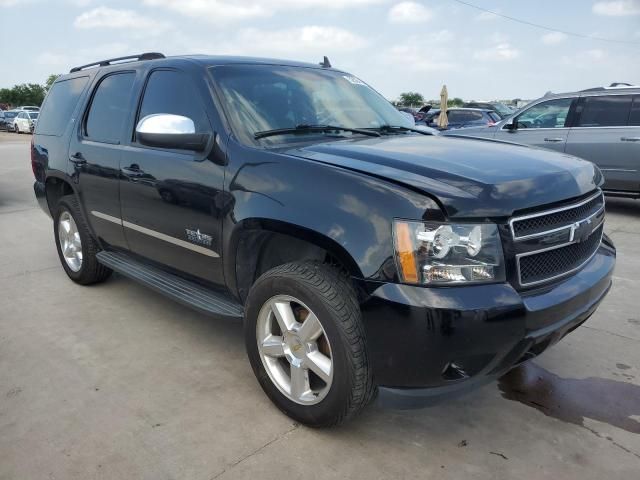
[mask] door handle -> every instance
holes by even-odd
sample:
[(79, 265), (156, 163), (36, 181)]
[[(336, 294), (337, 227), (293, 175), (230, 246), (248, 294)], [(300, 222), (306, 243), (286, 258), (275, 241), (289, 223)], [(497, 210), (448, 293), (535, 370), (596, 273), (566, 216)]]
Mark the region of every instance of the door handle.
[(550, 142), (554, 143), (563, 142), (564, 140), (564, 138), (558, 137), (555, 137), (551, 138), (544, 138), (545, 143), (546, 142)]
[(624, 142), (640, 142), (640, 137), (621, 137), (620, 140)]
[(87, 163), (86, 159), (83, 156), (81, 152), (77, 152), (74, 154), (70, 155), (69, 160), (76, 165), (82, 165)]
[(142, 170), (140, 168), (137, 164), (133, 164), (127, 167), (123, 167), (122, 170), (125, 175), (133, 178), (143, 176), (145, 172)]

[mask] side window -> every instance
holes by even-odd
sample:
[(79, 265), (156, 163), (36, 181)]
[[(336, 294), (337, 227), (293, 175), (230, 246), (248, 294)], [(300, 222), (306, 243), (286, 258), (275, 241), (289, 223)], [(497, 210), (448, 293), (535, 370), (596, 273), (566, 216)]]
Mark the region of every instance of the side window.
[(628, 126), (640, 126), (640, 96), (635, 96), (629, 117)]
[[(461, 112), (454, 110), (455, 111), (450, 111), (447, 113), (448, 121), (451, 122), (457, 122), (464, 121), (464, 116)], [(434, 121), (437, 121), (438, 116), (436, 116)]]
[(562, 128), (566, 126), (566, 122), (573, 99), (569, 98), (561, 99), (552, 100), (540, 103), (526, 110), (516, 118), (518, 129), (545, 128)]
[(110, 75), (101, 80), (94, 94), (84, 128), (84, 136), (95, 141), (115, 144), (119, 143), (125, 122), (130, 111), (131, 91), (135, 77), (134, 72), (127, 72)]
[(205, 133), (211, 130), (199, 97), (187, 75), (181, 72), (169, 70), (156, 70), (151, 73), (147, 83), (136, 123), (148, 115), (164, 113), (178, 115), (190, 118), (194, 122), (197, 133)]
[(609, 95), (607, 96), (601, 96), (585, 97), (583, 101), (583, 106), (577, 126), (580, 127), (603, 127), (626, 126), (628, 121), (632, 102), (632, 97), (628, 95)]
[(69, 122), (81, 95), (85, 89), (88, 82), (88, 77), (84, 76), (61, 81), (57, 81), (51, 88), (46, 97), (38, 120), (37, 133), (43, 135), (58, 136), (62, 135)]

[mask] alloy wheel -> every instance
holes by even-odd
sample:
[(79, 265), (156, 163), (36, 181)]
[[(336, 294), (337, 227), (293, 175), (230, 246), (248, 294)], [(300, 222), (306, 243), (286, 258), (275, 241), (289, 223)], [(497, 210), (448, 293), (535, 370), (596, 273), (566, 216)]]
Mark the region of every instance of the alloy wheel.
[(267, 373), (274, 384), (289, 400), (302, 405), (312, 405), (321, 402), (330, 390), (333, 378), (333, 359), (328, 337), (318, 317), (301, 301), (291, 296), (279, 295), (270, 299), (263, 305), (257, 318), (256, 335), (260, 357)]
[(58, 222), (58, 235), (61, 252), (68, 267), (74, 272), (78, 272), (82, 266), (83, 257), (81, 240), (79, 232), (75, 221), (68, 211), (64, 211), (60, 216)]

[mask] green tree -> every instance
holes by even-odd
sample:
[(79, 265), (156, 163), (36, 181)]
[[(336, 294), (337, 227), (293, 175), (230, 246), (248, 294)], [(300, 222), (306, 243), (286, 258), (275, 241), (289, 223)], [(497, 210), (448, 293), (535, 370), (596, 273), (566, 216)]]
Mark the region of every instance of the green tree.
[(15, 85), (10, 88), (4, 88), (0, 89), (0, 105), (15, 107), (22, 105), (31, 105), (40, 106), (42, 103), (47, 91), (59, 75), (50, 75), (46, 80), (45, 85), (41, 85), (33, 83)]
[(423, 95), (417, 92), (405, 92), (400, 94), (399, 99), (399, 104), (406, 106), (420, 106), (424, 104), (424, 99)]
[(462, 107), (464, 103), (464, 100), (458, 97), (456, 97), (452, 99), (448, 99), (448, 107)]
[(52, 74), (50, 75), (49, 75), (45, 83), (45, 89), (48, 91), (51, 87), (55, 81), (60, 75), (61, 74)]

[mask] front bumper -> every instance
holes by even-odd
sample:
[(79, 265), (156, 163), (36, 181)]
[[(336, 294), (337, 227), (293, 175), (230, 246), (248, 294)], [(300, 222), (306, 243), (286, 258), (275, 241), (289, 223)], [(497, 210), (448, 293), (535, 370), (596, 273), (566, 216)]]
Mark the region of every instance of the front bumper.
[(378, 286), (362, 306), (368, 349), (381, 402), (400, 407), (414, 407), (428, 404), (438, 397), (467, 390), (501, 376), (514, 366), (539, 354), (588, 319), (610, 289), (616, 254), (614, 246), (605, 234), (596, 256), (576, 274), (558, 283), (528, 292), (518, 292), (509, 283), (462, 287), (430, 288), (388, 283)]

